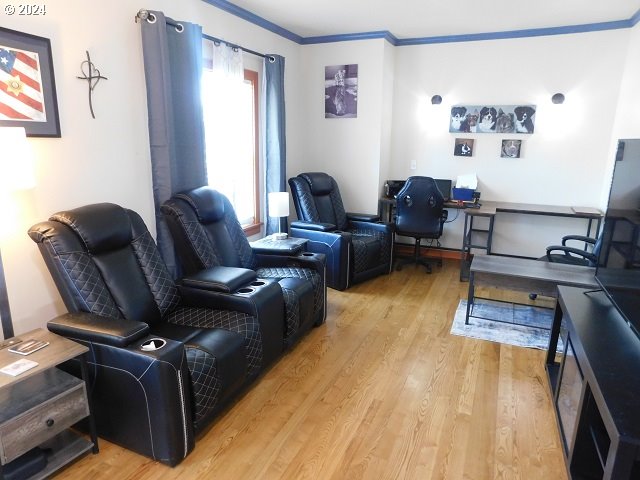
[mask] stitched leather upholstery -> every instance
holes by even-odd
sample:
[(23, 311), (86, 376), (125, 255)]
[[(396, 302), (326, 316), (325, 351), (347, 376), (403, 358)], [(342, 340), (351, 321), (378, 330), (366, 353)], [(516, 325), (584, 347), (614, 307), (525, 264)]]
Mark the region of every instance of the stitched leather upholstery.
[[(286, 318), (283, 342), (287, 346), (313, 325), (318, 325), (324, 322), (326, 314), (326, 285), (324, 279), (324, 262), (302, 256), (292, 257), (288, 256), (258, 255), (252, 249), (238, 221), (232, 206), (225, 196), (209, 187), (201, 187), (177, 194), (161, 207), (175, 242), (177, 252), (185, 273), (189, 274), (213, 267), (222, 266), (246, 268), (255, 270), (258, 278), (278, 280), (282, 289), (285, 303)], [(309, 291), (298, 284), (283, 282), (284, 279), (296, 279), (310, 283), (312, 287)], [(311, 302), (295, 296), (310, 296)], [(305, 311), (308, 304), (312, 308), (311, 313)]]
[[(391, 225), (377, 222), (377, 216), (363, 216), (359, 214), (353, 214), (353, 219), (345, 210), (337, 182), (329, 174), (318, 172), (310, 172), (288, 179), (299, 221), (291, 223), (291, 236), (309, 239), (308, 250), (327, 254), (327, 282), (329, 287), (342, 290), (353, 284), (390, 271), (393, 239), (393, 230)], [(357, 218), (371, 217), (374, 221), (357, 220)]]
[[(203, 303), (186, 303), (181, 290), (171, 277), (149, 232), (138, 214), (117, 205), (105, 203), (85, 206), (53, 215), (50, 220), (32, 226), (28, 234), (37, 244), (70, 314), (51, 321), (48, 326), (50, 330), (88, 345), (93, 400), (99, 435), (121, 445), (170, 465), (178, 463), (193, 449), (195, 434), (207, 425), (216, 414), (282, 350), (282, 344), (264, 346), (265, 338), (273, 342), (271, 330), (282, 332), (284, 304), (278, 288), (269, 284), (251, 298), (221, 292), (206, 292), (202, 294)], [(167, 345), (157, 351), (145, 351), (140, 345), (153, 337), (163, 339)], [(271, 317), (262, 324), (257, 320), (265, 311)], [(163, 368), (149, 368), (153, 362), (162, 362)], [(121, 332), (138, 332), (127, 340)], [(91, 321), (96, 323), (95, 335), (90, 334)], [(145, 329), (135, 329), (137, 323), (148, 325)]]

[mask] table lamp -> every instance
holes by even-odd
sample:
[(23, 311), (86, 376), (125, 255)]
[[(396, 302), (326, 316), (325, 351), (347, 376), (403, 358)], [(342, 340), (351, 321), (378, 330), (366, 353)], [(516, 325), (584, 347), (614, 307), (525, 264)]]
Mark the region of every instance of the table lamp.
[[(0, 147), (2, 151), (0, 158), (0, 202), (4, 205), (10, 201), (9, 192), (31, 188), (35, 185), (32, 153), (26, 137), (25, 129), (21, 127), (0, 127)], [(12, 343), (9, 339), (15, 335), (12, 322), (1, 252), (0, 253), (0, 317), (4, 341), (0, 341), (0, 348)]]
[(278, 218), (278, 233), (273, 234), (273, 239), (278, 240), (282, 240), (287, 238), (287, 233), (283, 233), (281, 230), (281, 218), (289, 216), (289, 194), (286, 192), (272, 192), (268, 194), (268, 208), (269, 216)]

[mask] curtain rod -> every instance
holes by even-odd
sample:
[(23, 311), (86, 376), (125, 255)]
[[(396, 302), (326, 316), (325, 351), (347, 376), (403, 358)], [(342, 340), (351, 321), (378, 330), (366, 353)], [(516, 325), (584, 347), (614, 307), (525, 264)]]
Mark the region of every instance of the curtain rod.
[[(203, 37), (217, 44), (223, 43), (232, 48), (236, 48), (248, 53), (267, 59), (271, 63), (275, 62), (275, 58), (272, 56), (260, 53), (255, 51), (206, 34), (202, 34)], [(145, 20), (153, 25), (157, 20), (155, 15), (147, 10), (141, 9), (136, 15), (135, 19), (136, 23), (140, 20), (143, 21)], [(172, 21), (166, 18), (166, 22), (167, 24), (175, 27), (177, 32), (181, 33), (185, 29), (182, 24)]]
[(201, 35), (207, 39), (217, 44), (223, 43), (232, 48), (239, 49), (243, 51), (266, 59), (271, 63), (275, 62), (275, 58), (273, 56), (260, 53), (250, 49), (240, 46), (218, 38), (205, 34)]

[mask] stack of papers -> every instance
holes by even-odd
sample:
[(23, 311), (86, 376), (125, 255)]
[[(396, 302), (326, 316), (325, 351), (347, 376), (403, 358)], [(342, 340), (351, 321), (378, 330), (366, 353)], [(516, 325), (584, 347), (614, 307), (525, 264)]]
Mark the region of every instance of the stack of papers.
[(26, 359), (20, 359), (2, 368), (0, 368), (0, 372), (13, 376), (17, 376), (32, 368), (36, 367), (39, 363)]

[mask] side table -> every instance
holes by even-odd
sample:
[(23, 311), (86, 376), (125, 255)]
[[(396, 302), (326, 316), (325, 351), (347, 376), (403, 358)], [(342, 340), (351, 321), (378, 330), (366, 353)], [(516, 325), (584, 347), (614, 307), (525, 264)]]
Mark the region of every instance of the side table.
[(288, 237), (290, 238), (276, 240), (269, 236), (268, 236), (249, 244), (258, 253), (262, 254), (295, 255), (305, 250), (308, 239), (300, 238)]
[[(24, 340), (32, 339), (50, 342), (47, 346), (27, 356), (9, 352), (7, 348), (0, 350), (0, 369), (20, 359), (35, 361), (38, 365), (14, 377), (0, 371), (0, 479), (4, 478), (3, 470), (7, 469), (7, 465), (35, 447), (41, 446), (47, 451), (45, 468), (30, 476), (30, 480), (45, 478), (89, 450), (98, 453), (98, 444), (95, 424), (85, 382), (87, 378), (86, 347), (42, 329), (37, 329), (19, 336)], [(60, 364), (76, 357), (80, 360), (82, 380), (55, 368)], [(68, 428), (87, 417), (89, 421), (90, 440), (72, 431)]]

